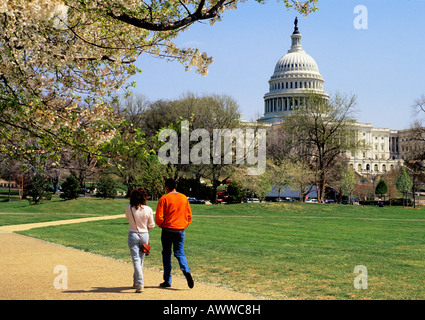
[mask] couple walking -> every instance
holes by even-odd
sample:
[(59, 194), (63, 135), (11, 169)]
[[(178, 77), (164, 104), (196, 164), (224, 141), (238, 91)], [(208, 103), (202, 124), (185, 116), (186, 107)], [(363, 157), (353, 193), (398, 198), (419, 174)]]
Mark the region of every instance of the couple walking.
[(130, 194), (130, 204), (126, 206), (126, 217), (129, 222), (129, 228), (128, 243), (134, 267), (133, 282), (133, 286), (137, 292), (143, 292), (143, 273), (142, 271), (145, 254), (141, 251), (141, 243), (149, 244), (149, 230), (155, 227), (155, 222), (162, 230), (161, 236), (162, 248), (162, 258), (164, 271), (163, 280), (165, 281), (160, 284), (161, 287), (170, 287), (172, 282), (171, 271), (171, 256), (172, 250), (179, 263), (181, 269), (186, 278), (189, 287), (193, 288), (194, 284), (183, 248), (184, 246), (185, 230), (192, 220), (192, 215), (189, 203), (186, 196), (176, 191), (176, 182), (172, 179), (167, 179), (165, 183), (165, 187), (167, 194), (161, 197), (158, 203), (154, 222), (152, 209), (146, 205), (147, 195), (145, 190), (138, 188), (133, 190)]

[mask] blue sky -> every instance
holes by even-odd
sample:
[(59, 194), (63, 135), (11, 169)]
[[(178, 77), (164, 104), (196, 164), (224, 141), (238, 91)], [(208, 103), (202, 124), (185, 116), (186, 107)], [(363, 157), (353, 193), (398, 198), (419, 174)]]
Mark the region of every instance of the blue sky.
[[(203, 77), (194, 71), (185, 72), (181, 64), (147, 56), (141, 56), (136, 64), (144, 71), (133, 78), (137, 83), (136, 92), (144, 95), (150, 100), (178, 98), (184, 92), (228, 94), (238, 102), (244, 119), (254, 120), (263, 115), (263, 96), (268, 90), (268, 83), (277, 62), (290, 48), (290, 36), (293, 31), (293, 21), (298, 15), (303, 49), (316, 60), (325, 82), (325, 91), (331, 93), (355, 94), (358, 98), (357, 117), (360, 122), (372, 123), (376, 127), (395, 129), (408, 129), (415, 118), (411, 106), (425, 91), (425, 0), (319, 0), (319, 10), (305, 18), (293, 11), (287, 11), (283, 4), (272, 0), (263, 5), (251, 0), (239, 5), (237, 10), (226, 12), (221, 21), (212, 26), (207, 23), (197, 23), (178, 37), (177, 42), (181, 46), (196, 47), (214, 57), (214, 63), (210, 66), (208, 75)], [(355, 15), (354, 7), (364, 5), (368, 11), (368, 29), (357, 30), (354, 26)]]

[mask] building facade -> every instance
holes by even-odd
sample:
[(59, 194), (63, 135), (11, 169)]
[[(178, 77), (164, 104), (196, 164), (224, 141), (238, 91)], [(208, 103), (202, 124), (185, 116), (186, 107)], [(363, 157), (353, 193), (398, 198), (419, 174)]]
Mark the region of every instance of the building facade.
[(358, 139), (362, 141), (365, 146), (355, 153), (347, 153), (348, 161), (349, 165), (357, 172), (362, 175), (375, 174), (384, 174), (402, 165), (403, 164), (403, 160), (400, 156), (399, 138), (398, 131), (385, 128), (375, 128), (369, 123), (356, 123), (354, 129), (357, 131)]
[[(293, 111), (297, 106), (301, 105), (307, 92), (329, 99), (329, 95), (324, 90), (324, 80), (320, 73), (316, 61), (303, 50), (301, 43), (302, 36), (298, 29), (298, 21), (296, 18), (294, 31), (291, 37), (291, 48), (276, 64), (274, 72), (269, 81), (269, 91), (264, 96), (264, 115), (259, 121), (272, 128), (281, 124), (287, 115)], [(412, 147), (409, 138), (409, 130), (391, 130), (387, 128), (376, 128), (370, 123), (358, 123), (353, 124), (353, 129), (357, 131), (357, 136), (364, 146), (357, 152), (350, 152), (346, 154), (350, 166), (361, 175), (369, 175), (384, 174), (397, 167), (401, 166), (409, 151)]]

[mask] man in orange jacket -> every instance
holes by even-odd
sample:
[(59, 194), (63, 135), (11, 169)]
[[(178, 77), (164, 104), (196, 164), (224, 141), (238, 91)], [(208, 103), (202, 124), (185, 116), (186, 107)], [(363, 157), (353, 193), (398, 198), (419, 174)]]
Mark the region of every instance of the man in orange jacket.
[(171, 249), (173, 246), (173, 252), (179, 263), (181, 269), (186, 278), (189, 287), (193, 288), (194, 284), (183, 248), (184, 246), (185, 230), (192, 221), (192, 215), (190, 205), (186, 196), (176, 191), (176, 182), (172, 179), (167, 179), (165, 183), (165, 187), (167, 194), (161, 197), (158, 203), (155, 216), (155, 221), (158, 227), (162, 228), (161, 239), (163, 249), (162, 254), (164, 273), (163, 277), (164, 282), (159, 285), (162, 287), (170, 287), (172, 282), (171, 275)]

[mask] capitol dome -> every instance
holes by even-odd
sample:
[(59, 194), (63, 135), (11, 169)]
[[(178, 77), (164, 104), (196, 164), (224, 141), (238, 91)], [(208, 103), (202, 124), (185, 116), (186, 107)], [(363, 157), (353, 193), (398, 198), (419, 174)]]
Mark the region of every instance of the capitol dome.
[(319, 74), (319, 70), (317, 64), (314, 59), (303, 50), (299, 51), (293, 52), (287, 54), (280, 59), (277, 63), (275, 68), (274, 75), (280, 74), (285, 72), (296, 71), (302, 71), (315, 72)]
[(294, 108), (302, 103), (307, 93), (317, 94), (321, 95), (327, 100), (329, 96), (324, 91), (324, 80), (320, 74), (318, 66), (315, 60), (302, 49), (301, 42), (302, 35), (298, 32), (298, 21), (296, 18), (294, 31), (291, 37), (292, 44), (289, 51), (276, 63), (274, 72), (269, 81), (269, 92), (264, 96), (265, 106), (265, 111), (264, 116), (260, 121), (269, 122), (277, 122), (282, 120), (286, 113), (291, 112)]

